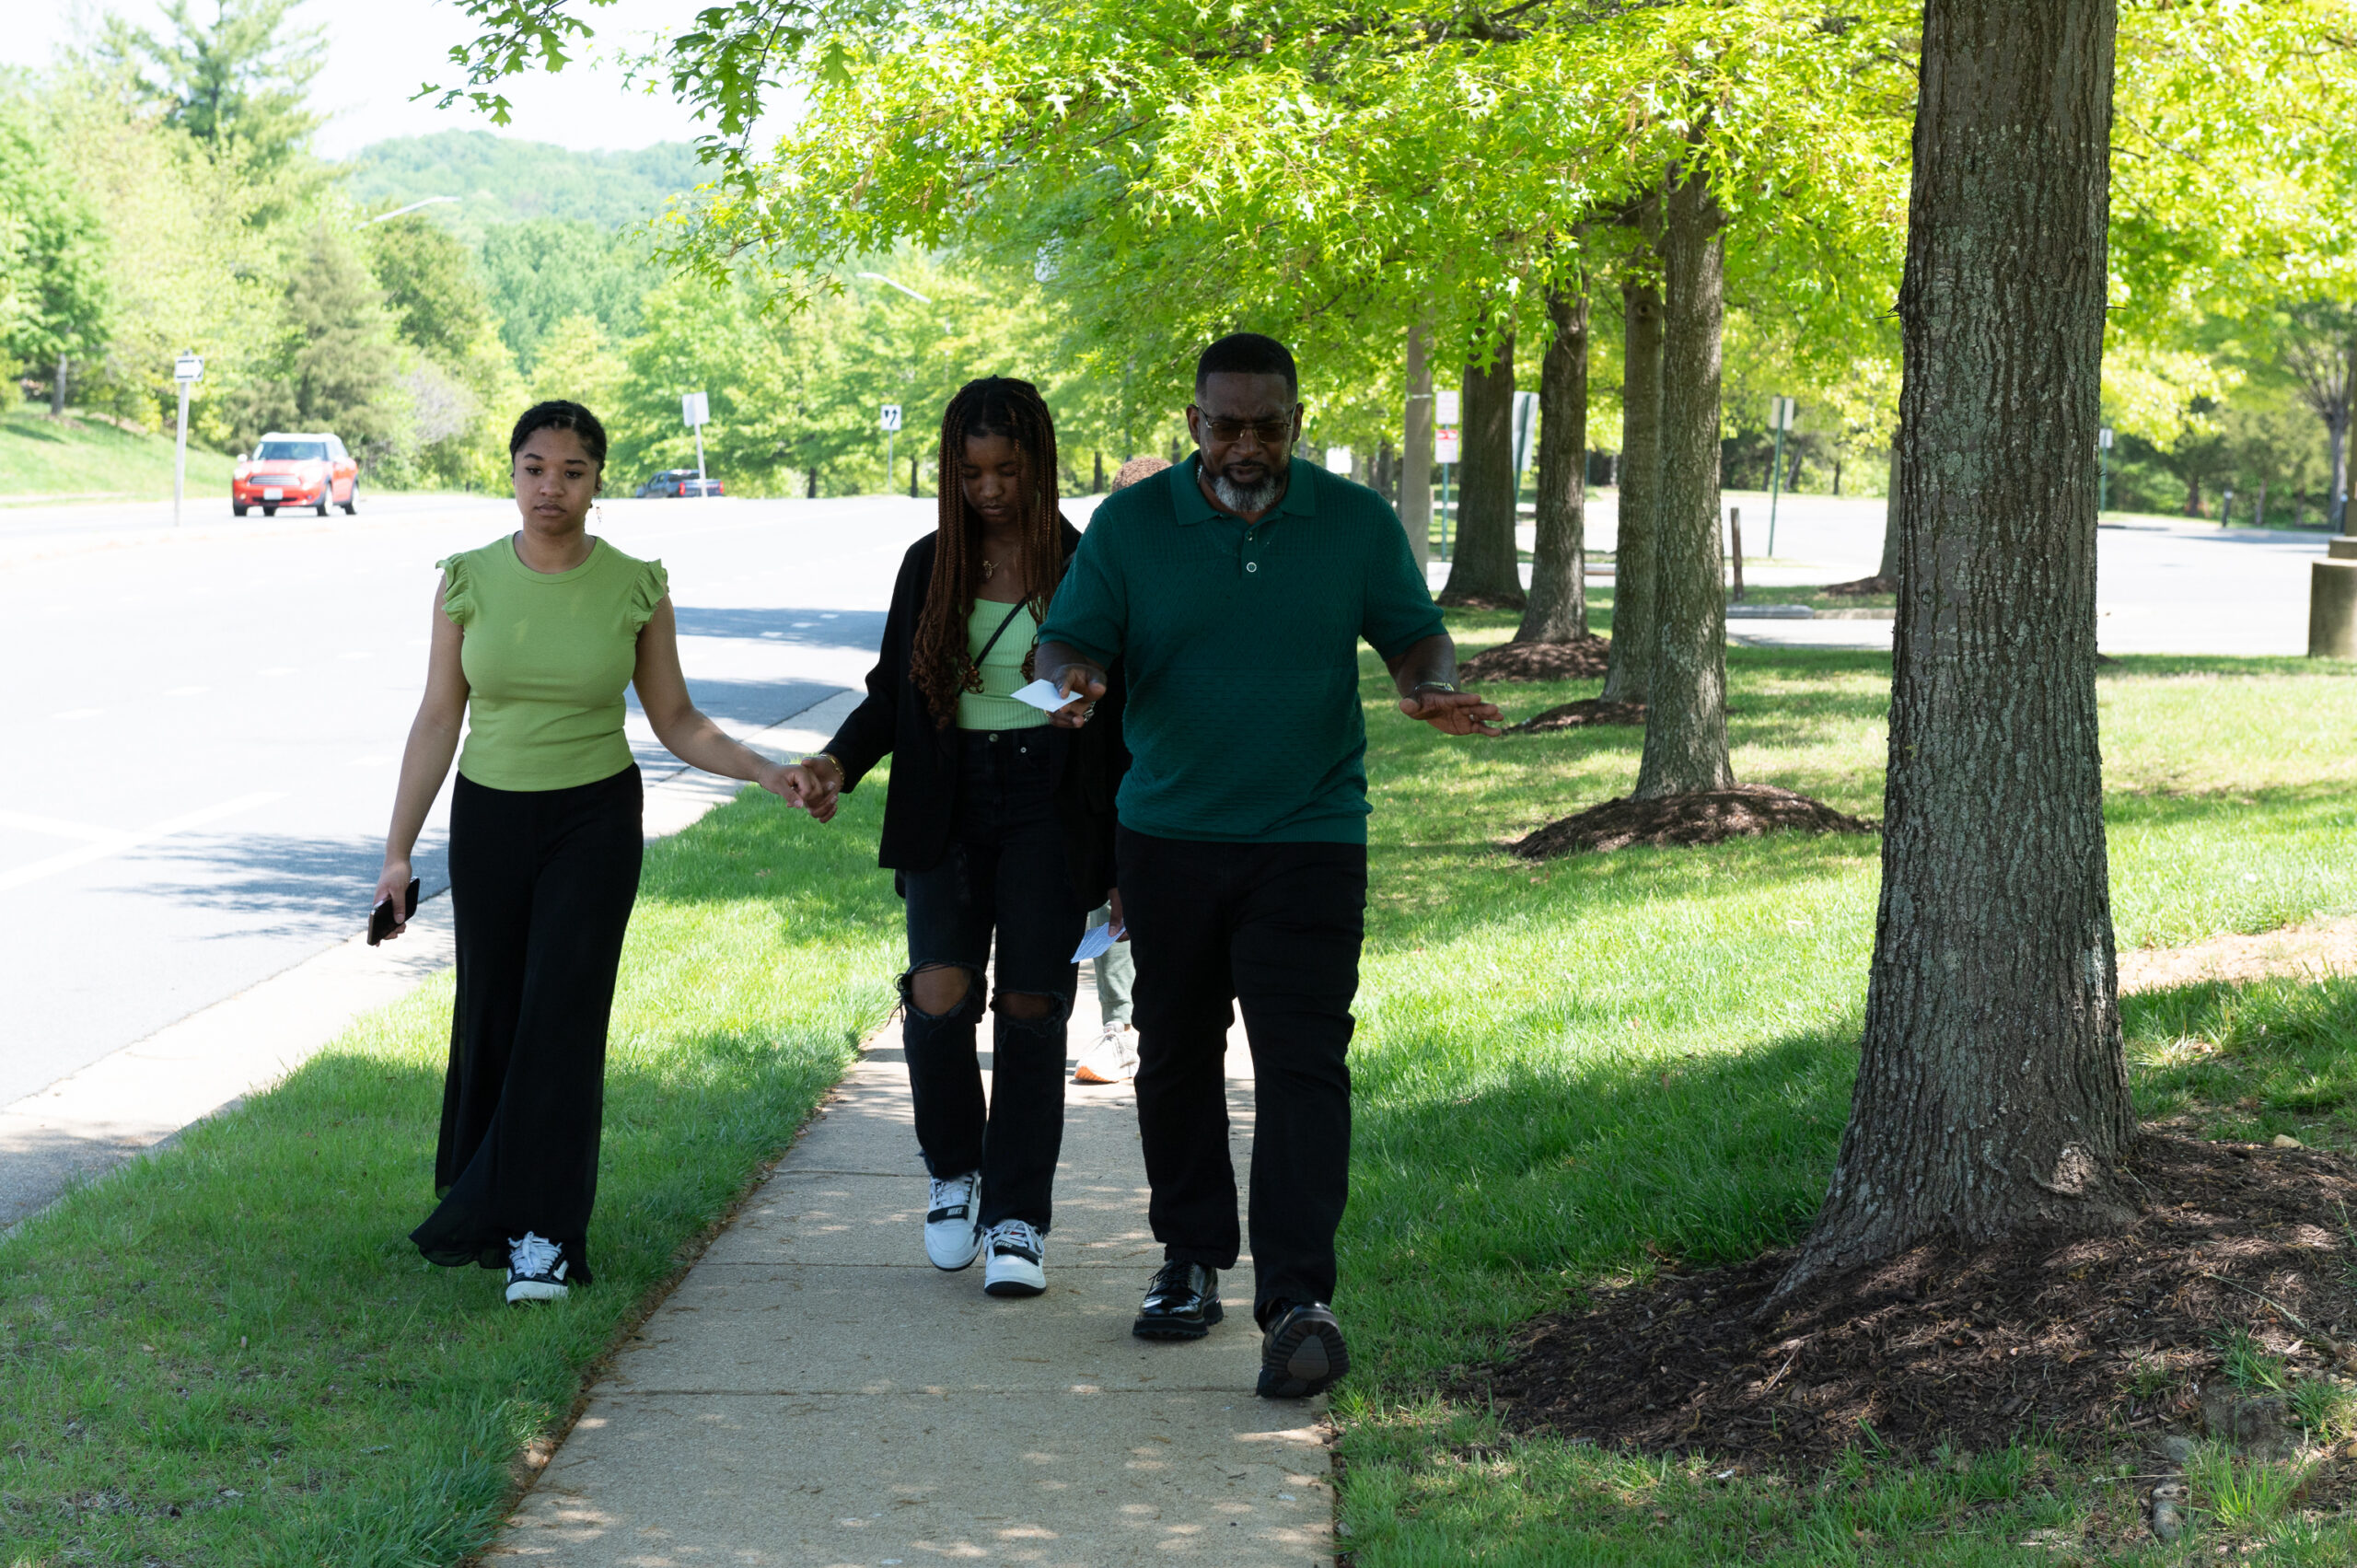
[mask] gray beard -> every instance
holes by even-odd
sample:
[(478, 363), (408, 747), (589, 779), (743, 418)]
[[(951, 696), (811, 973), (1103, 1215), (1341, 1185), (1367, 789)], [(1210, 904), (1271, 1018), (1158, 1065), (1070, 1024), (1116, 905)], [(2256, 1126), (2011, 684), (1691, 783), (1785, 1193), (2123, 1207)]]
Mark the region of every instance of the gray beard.
[(1272, 470), (1261, 482), (1249, 486), (1237, 485), (1224, 474), (1213, 476), (1211, 482), (1213, 493), (1224, 505), (1237, 513), (1256, 515), (1266, 511), (1281, 498), (1285, 485), (1278, 471)]

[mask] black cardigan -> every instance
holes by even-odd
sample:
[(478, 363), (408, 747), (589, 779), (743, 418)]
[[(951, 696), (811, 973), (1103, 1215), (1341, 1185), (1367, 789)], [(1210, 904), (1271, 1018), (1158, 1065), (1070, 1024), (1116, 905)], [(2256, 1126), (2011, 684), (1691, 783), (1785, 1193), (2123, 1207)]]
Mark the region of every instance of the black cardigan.
[[(938, 537), (929, 534), (910, 547), (896, 582), (877, 661), (866, 678), (867, 697), (848, 715), (826, 748), (843, 770), (843, 790), (850, 791), (886, 754), (893, 755), (878, 854), (879, 865), (900, 873), (932, 870), (947, 854), (955, 816), (960, 773), (955, 726), (938, 726), (911, 675), (912, 644), (932, 576)], [(1101, 905), (1113, 883), (1114, 796), (1130, 760), (1120, 732), (1125, 679), (1118, 663), (1109, 674), (1109, 689), (1087, 725), (1076, 732), (1050, 726), (1055, 800), (1075, 895), (1086, 909)], [(1067, 568), (1080, 536), (1067, 522), (1062, 533)]]

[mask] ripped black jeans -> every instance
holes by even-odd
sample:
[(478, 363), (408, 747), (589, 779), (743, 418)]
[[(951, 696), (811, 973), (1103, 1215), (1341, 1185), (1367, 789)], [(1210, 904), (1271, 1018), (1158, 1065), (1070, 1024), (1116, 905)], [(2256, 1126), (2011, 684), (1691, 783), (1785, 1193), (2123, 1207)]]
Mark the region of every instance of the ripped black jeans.
[[(1063, 1113), (1067, 1020), (1076, 991), (1077, 967), (1071, 959), (1087, 915), (1073, 892), (1052, 798), (1054, 731), (1042, 727), (1002, 732), (961, 731), (959, 795), (950, 847), (942, 861), (930, 870), (904, 874), (910, 965), (901, 985), (906, 1010), (902, 1032), (918, 1141), (929, 1172), (937, 1179), (981, 1170), (981, 1221), (986, 1225), (1014, 1217), (1048, 1232)], [(970, 977), (963, 1000), (943, 1015), (926, 1014), (914, 1002), (911, 978), (923, 970), (961, 969)], [(985, 965), (995, 935), (993, 1088), (986, 1106), (976, 1044)], [(1038, 1017), (1015, 1016), (1004, 1005), (1010, 996), (1028, 996), (1047, 1005)]]

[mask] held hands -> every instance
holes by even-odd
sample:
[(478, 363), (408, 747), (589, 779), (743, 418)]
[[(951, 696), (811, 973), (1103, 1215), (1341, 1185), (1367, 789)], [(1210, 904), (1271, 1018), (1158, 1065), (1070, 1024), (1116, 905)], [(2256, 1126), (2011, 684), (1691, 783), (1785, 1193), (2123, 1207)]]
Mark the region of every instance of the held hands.
[[(392, 902), (394, 914), (398, 916), (405, 906), (408, 888), (412, 877), (410, 859), (387, 857), (371, 901), (372, 912), (389, 901)], [(383, 939), (390, 940), (401, 935), (405, 929), (405, 922), (397, 922)]]
[(1446, 691), (1436, 690), (1418, 690), (1400, 699), (1398, 706), (1404, 715), (1428, 723), (1442, 733), (1460, 736), (1477, 733), (1497, 737), (1503, 732), (1489, 722), (1501, 718), (1500, 709), (1473, 693)]
[(1085, 725), (1108, 689), (1105, 673), (1085, 663), (1074, 662), (1051, 676), (1062, 692), (1081, 699), (1055, 711), (1051, 721), (1055, 726), (1076, 730)]
[(776, 767), (759, 781), (764, 788), (807, 812), (819, 823), (829, 822), (837, 812), (842, 777), (829, 759), (816, 756), (791, 766)]

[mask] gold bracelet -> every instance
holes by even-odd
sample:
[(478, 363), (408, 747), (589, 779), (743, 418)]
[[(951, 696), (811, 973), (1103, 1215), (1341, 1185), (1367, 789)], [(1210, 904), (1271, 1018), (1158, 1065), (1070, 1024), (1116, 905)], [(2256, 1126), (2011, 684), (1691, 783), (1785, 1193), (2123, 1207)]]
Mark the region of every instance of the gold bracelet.
[(847, 782), (848, 774), (841, 761), (830, 752), (823, 751), (801, 759), (801, 763), (806, 766), (814, 761), (824, 761), (833, 767), (837, 774), (837, 787), (841, 787)]

